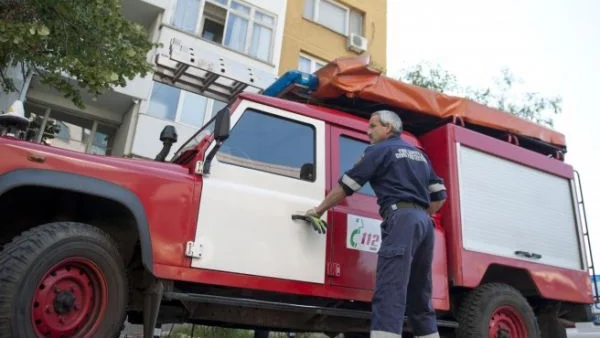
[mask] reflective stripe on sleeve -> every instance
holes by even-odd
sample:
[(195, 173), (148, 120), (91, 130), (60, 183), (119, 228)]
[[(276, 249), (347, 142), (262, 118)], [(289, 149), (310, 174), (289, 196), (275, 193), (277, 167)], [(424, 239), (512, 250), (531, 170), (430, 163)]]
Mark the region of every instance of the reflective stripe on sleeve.
[(432, 183), (434, 184), (430, 184), (428, 188), (430, 193), (435, 193), (441, 191), (446, 190), (445, 186), (443, 184), (439, 183)]
[(357, 191), (361, 189), (361, 185), (359, 184), (350, 177), (348, 175), (344, 175), (342, 178), (342, 183), (346, 185), (350, 188), (355, 191)]

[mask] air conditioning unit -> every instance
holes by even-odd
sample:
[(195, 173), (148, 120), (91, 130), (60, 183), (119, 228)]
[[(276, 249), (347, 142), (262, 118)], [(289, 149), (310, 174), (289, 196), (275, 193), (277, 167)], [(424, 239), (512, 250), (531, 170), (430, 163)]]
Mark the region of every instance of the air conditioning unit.
[(368, 47), (368, 43), (367, 38), (364, 37), (357, 34), (352, 33), (348, 36), (347, 43), (347, 48), (355, 52), (360, 53), (366, 51)]

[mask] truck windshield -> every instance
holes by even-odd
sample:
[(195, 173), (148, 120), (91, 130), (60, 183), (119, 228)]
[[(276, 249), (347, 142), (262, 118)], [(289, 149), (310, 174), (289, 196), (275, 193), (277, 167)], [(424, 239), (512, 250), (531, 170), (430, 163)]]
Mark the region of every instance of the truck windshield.
[(214, 131), (216, 118), (220, 112), (220, 111), (216, 114), (200, 129), (187, 141), (181, 146), (173, 156), (171, 161), (174, 161), (182, 155), (185, 151), (191, 150), (207, 136), (211, 135)]

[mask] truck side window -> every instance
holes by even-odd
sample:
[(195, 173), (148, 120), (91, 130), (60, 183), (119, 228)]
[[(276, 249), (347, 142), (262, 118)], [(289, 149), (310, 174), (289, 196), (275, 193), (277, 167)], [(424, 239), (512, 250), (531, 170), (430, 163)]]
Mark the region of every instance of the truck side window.
[[(344, 136), (340, 136), (340, 145), (339, 143), (340, 155), (339, 165), (340, 167), (340, 175), (341, 175), (352, 167), (360, 158), (365, 149), (369, 143)], [(360, 189), (359, 193), (365, 194), (371, 196), (376, 196), (372, 188), (368, 182)]]
[(311, 125), (272, 115), (249, 108), (242, 115), (231, 131), (229, 137), (223, 144), (217, 156), (219, 161), (248, 168), (310, 181), (315, 181), (315, 128)]

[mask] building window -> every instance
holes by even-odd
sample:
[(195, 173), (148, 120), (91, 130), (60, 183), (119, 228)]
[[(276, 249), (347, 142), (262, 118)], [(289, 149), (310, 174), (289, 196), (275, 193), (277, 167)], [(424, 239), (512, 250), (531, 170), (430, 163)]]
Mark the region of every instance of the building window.
[(363, 35), (363, 25), (364, 17), (363, 13), (351, 8), (345, 6), (337, 2), (329, 0), (305, 0), (305, 5), (303, 14), (305, 18), (321, 24), (343, 35), (348, 35), (351, 33), (357, 34), (361, 36)]
[[(341, 175), (353, 167), (355, 163), (359, 160), (369, 143), (351, 138), (345, 136), (341, 136), (339, 141), (340, 153), (340, 158), (339, 162), (340, 170), (340, 175)], [(371, 196), (376, 196), (369, 182), (367, 182), (361, 189), (358, 193), (365, 194)]]
[(227, 105), (227, 103), (222, 101), (214, 100), (213, 99), (213, 104), (210, 117), (208, 117), (209, 119), (211, 118), (222, 109), (226, 107)]
[(115, 135), (117, 130), (116, 126), (108, 125), (96, 120), (64, 112), (53, 108), (51, 109), (34, 103), (28, 102), (26, 105), (26, 115), (31, 121), (26, 134), (27, 140), (53, 146), (59, 148), (71, 150), (84, 153), (103, 155), (111, 155)]
[(227, 10), (221, 7), (211, 3), (206, 2), (205, 5), (202, 18), (201, 29), (201, 37), (204, 39), (215, 42), (215, 43), (222, 44), (223, 40), (223, 36), (225, 29), (225, 25), (227, 14)]
[(257, 170), (265, 171), (271, 173), (311, 181), (315, 181), (315, 130), (313, 126), (295, 121), (263, 113), (253, 109), (247, 109), (232, 129), (229, 137), (223, 144), (217, 155), (219, 161)]
[(210, 116), (206, 117), (206, 112), (210, 111), (212, 117), (215, 107), (222, 107), (226, 105), (224, 102), (208, 98), (204, 96), (174, 87), (158, 82), (154, 82), (148, 106), (147, 114), (162, 119), (177, 122), (195, 127), (201, 127)]
[(110, 126), (100, 123), (98, 123), (93, 137), (90, 143), (89, 153), (101, 155), (106, 155), (110, 153), (112, 149), (114, 138), (115, 133), (116, 135), (116, 130)]
[(220, 44), (237, 51), (268, 62), (272, 61), (272, 54), (274, 34), (276, 23), (276, 17), (260, 9), (237, 0), (205, 0), (202, 7), (202, 0), (177, 0), (173, 17), (172, 24), (181, 29), (198, 35), (204, 39)]
[(299, 70), (306, 73), (313, 73), (315, 72), (327, 64), (327, 62), (307, 55), (305, 54), (300, 54), (298, 62), (298, 70)]
[(201, 0), (178, 0), (175, 9), (173, 19), (173, 25), (187, 31), (195, 31), (200, 11)]

